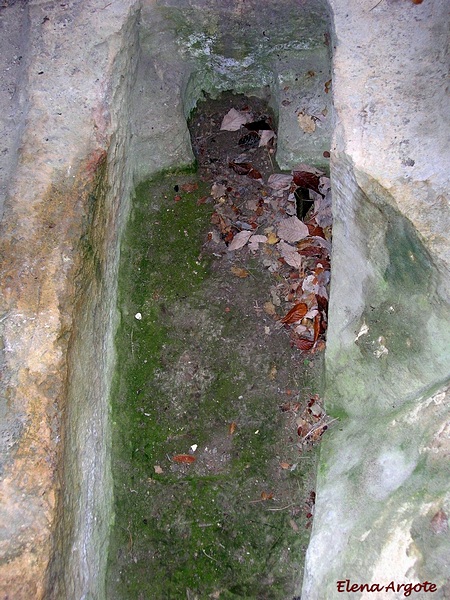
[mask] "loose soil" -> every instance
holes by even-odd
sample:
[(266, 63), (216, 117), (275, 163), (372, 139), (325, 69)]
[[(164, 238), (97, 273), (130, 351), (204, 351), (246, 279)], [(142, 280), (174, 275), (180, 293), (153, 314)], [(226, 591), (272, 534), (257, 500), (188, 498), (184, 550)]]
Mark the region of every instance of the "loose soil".
[[(118, 363), (112, 403), (113, 437), (113, 473), (115, 484), (115, 524), (112, 532), (108, 577), (108, 598), (145, 600), (231, 598), (278, 600), (294, 599), (300, 595), (304, 554), (308, 541), (313, 510), (317, 447), (309, 443), (320, 435), (305, 437), (305, 432), (315, 432), (313, 423), (324, 423), (319, 397), (322, 374), (322, 352), (303, 354), (293, 343), (290, 333), (265, 306), (277, 299), (272, 290), (284, 282), (282, 274), (268, 270), (261, 255), (248, 250), (229, 252), (225, 234), (214, 220), (218, 207), (227, 203), (211, 196), (212, 185), (224, 185), (226, 197), (239, 207), (238, 219), (247, 224), (251, 215), (243, 203), (260, 202), (264, 191), (261, 181), (236, 173), (228, 164), (245, 151), (264, 180), (279, 170), (269, 147), (240, 147), (241, 132), (219, 131), (221, 120), (229, 108), (244, 109), (274, 125), (274, 118), (260, 100), (230, 95), (203, 103), (191, 123), (192, 143), (200, 167), (196, 173), (168, 173), (138, 187), (122, 250), (119, 306), (121, 321), (117, 337)], [(275, 309), (283, 313), (283, 298)], [(309, 427), (300, 431), (309, 416)]]

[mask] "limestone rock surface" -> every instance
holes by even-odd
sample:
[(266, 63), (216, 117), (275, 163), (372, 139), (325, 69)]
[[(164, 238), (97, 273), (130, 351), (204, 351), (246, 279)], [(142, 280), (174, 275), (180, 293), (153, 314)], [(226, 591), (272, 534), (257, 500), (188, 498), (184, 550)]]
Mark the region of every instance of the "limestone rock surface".
[[(448, 3), (437, 0), (420, 4), (387, 0), (382, 2), (330, 0), (334, 26), (333, 86), (335, 117), (332, 172), (334, 213), (332, 286), (326, 360), (327, 410), (341, 419), (339, 425), (324, 442), (321, 452), (314, 526), (308, 553), (302, 597), (309, 600), (340, 598), (403, 598), (403, 591), (339, 592), (336, 581), (350, 579), (352, 583), (381, 584), (414, 584), (428, 580), (436, 585), (438, 599), (447, 597), (450, 544), (446, 525), (450, 511), (450, 487), (447, 462), (448, 391), (450, 348), (448, 202), (450, 153), (448, 144), (450, 99), (443, 81), (448, 70)], [(439, 534), (432, 524), (439, 513), (444, 524)]]

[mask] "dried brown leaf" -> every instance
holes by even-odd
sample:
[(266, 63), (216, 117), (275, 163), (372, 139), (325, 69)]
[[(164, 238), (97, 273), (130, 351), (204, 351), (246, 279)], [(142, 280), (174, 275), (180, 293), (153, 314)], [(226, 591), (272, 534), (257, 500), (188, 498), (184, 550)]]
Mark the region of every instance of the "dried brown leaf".
[(321, 318), (319, 314), (317, 314), (314, 318), (314, 342), (316, 342), (320, 334), (320, 330)]
[(249, 239), (252, 235), (252, 231), (241, 231), (235, 235), (232, 241), (228, 246), (228, 250), (232, 251), (240, 249), (245, 246)]
[(273, 499), (273, 493), (263, 492), (261, 494), (261, 500), (263, 500), (264, 501)]
[(230, 268), (232, 274), (240, 278), (245, 278), (249, 276), (249, 272), (243, 268), (232, 266), (231, 269)]
[(259, 143), (259, 147), (263, 147), (266, 146), (271, 145), (272, 140), (275, 140), (276, 136), (275, 132), (271, 130), (262, 130), (261, 135)]
[(258, 170), (254, 169), (251, 163), (246, 162), (242, 162), (230, 161), (228, 166), (233, 169), (236, 173), (242, 175), (246, 175), (253, 179), (262, 179), (262, 175)]
[(253, 167), (252, 167), (251, 163), (242, 162), (230, 161), (229, 163), (229, 167), (233, 169), (237, 174), (244, 175), (248, 174)]
[(305, 352), (309, 351), (314, 345), (314, 341), (307, 338), (298, 338), (293, 340), (295, 345), (300, 351)]
[(311, 425), (305, 420), (303, 418), (299, 418), (298, 420), (297, 418), (297, 426), (298, 426), (297, 430), (297, 434), (302, 438), (306, 436), (310, 430), (311, 429)]
[(286, 243), (287, 242), (280, 241), (277, 246), (277, 247), (282, 257), (288, 265), (297, 269), (301, 268), (302, 261), (302, 257), (298, 252), (296, 248)]
[(262, 180), (262, 176), (260, 172), (252, 167), (248, 174), (249, 177), (256, 180)]
[(293, 180), (296, 185), (303, 188), (311, 189), (317, 193), (319, 193), (319, 177), (317, 174), (305, 171), (295, 170), (293, 173)]
[(266, 243), (267, 241), (267, 236), (263, 235), (253, 235), (249, 240), (248, 246), (251, 252), (255, 252), (258, 250), (260, 242), (261, 243)]
[(305, 303), (301, 302), (294, 305), (294, 307), (280, 320), (284, 324), (291, 324), (301, 320), (308, 313), (308, 307)]
[(221, 124), (220, 130), (233, 131), (239, 130), (241, 126), (251, 121), (252, 117), (250, 113), (245, 111), (239, 111), (233, 108), (230, 109), (230, 110), (224, 117)]
[(288, 174), (284, 174), (274, 173), (269, 177), (267, 182), (268, 186), (275, 190), (281, 190), (288, 189), (292, 182), (292, 175)]
[(273, 245), (277, 243), (280, 240), (274, 232), (269, 232), (267, 236), (267, 242), (269, 245)]
[(281, 239), (292, 243), (301, 240), (309, 235), (308, 227), (301, 221), (295, 216), (287, 218), (281, 221), (276, 232)]
[(211, 195), (214, 199), (218, 199), (226, 194), (226, 186), (222, 184), (214, 183), (211, 188)]
[(172, 458), (173, 461), (179, 463), (186, 464), (190, 464), (196, 461), (196, 457), (193, 457), (195, 456), (184, 454), (180, 454), (178, 455), (174, 455)]

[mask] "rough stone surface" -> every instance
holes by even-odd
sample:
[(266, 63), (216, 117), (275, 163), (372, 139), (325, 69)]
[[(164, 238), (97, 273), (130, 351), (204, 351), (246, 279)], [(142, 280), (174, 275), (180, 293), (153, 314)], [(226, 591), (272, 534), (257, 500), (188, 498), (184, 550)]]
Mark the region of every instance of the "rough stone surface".
[[(174, 163), (193, 159), (185, 120), (205, 94), (215, 97), (227, 90), (265, 97), (274, 109), (279, 121), (279, 140), (277, 160), (282, 168), (290, 169), (299, 161), (315, 163), (328, 168), (328, 160), (323, 157), (323, 152), (329, 149), (331, 134), (331, 94), (325, 84), (331, 80), (328, 40), (329, 20), (323, 0), (302, 0), (301, 7), (291, 0), (284, 0), (274, 3), (263, 3), (256, 1), (227, 0), (219, 3), (212, 0), (164, 0), (155, 4), (151, 2), (144, 3), (141, 14), (141, 37), (142, 59), (136, 108), (139, 113), (139, 128), (133, 133), (140, 160), (139, 173), (148, 173), (148, 166)], [(315, 128), (314, 132), (303, 132), (296, 117), (301, 112), (313, 117)], [(155, 141), (160, 144), (160, 151), (154, 154)]]
[[(28, 50), (23, 59), (27, 71), (20, 77), (28, 83), (21, 92), (27, 97), (25, 113), (20, 102), (16, 105), (15, 119), (20, 142), (11, 134), (9, 152), (16, 157), (10, 161), (7, 194), (1, 230), (2, 278), (2, 412), (0, 583), (1, 597), (24, 599), (48, 597), (63, 598), (100, 597), (102, 584), (101, 573), (109, 527), (111, 486), (108, 482), (107, 437), (107, 401), (110, 372), (118, 239), (131, 183), (130, 170), (125, 157), (128, 146), (127, 101), (133, 76), (132, 41), (135, 34), (130, 3), (103, 12), (96, 2), (53, 3), (29, 2), (0, 8), (0, 17), (12, 27), (16, 16), (17, 36), (26, 30)], [(103, 191), (94, 188), (99, 170), (104, 172)]]
[[(185, 120), (203, 92), (215, 95), (225, 88), (268, 96), (279, 117), (279, 164), (286, 168), (301, 160), (323, 165), (331, 130), (326, 4), (312, 0), (272, 3), (204, 0), (124, 1), (75, 0), (69, 3), (6, 0), (0, 4), (0, 41), (2, 146), (0, 150), (0, 197), (6, 199), (1, 229), (1, 320), (2, 330), (0, 534), (0, 595), (16, 599), (104, 598), (104, 571), (111, 507), (109, 452), (108, 397), (112, 365), (118, 249), (134, 179), (193, 160)], [(446, 515), (450, 514), (449, 486), (445, 462), (448, 457), (449, 302), (448, 119), (448, 1), (426, 0), (418, 5), (406, 0), (329, 0), (334, 30), (332, 38), (335, 121), (332, 173), (335, 203), (334, 256), (327, 359), (329, 409), (342, 419), (323, 446), (314, 526), (303, 590), (304, 600), (337, 598), (336, 579), (351, 578), (361, 582), (414, 582), (428, 579), (440, 586), (436, 598), (444, 599), (450, 543)], [(314, 116), (315, 132), (302, 132), (296, 120), (300, 112)]]
[(0, 66), (0, 105), (2, 109), (0, 116), (0, 216), (3, 211), (4, 202), (13, 170), (17, 162), (17, 149), (23, 129), (23, 117), (27, 102), (26, 63), (29, 55), (28, 44), (29, 25), (28, 14), (22, 3), (16, 3), (7, 10), (0, 10), (0, 37), (2, 41), (1, 45)]
[(448, 123), (449, 97), (444, 81), (448, 68), (448, 3), (436, 0), (419, 5), (394, 0), (342, 2), (331, 0), (334, 28), (333, 87), (336, 116), (332, 168), (334, 211), (332, 290), (327, 348), (327, 406), (341, 421), (322, 446), (314, 527), (309, 549), (302, 597), (309, 600), (327, 598), (403, 598), (403, 591), (338, 593), (337, 580), (384, 585), (432, 581), (438, 586), (437, 598), (446, 598), (450, 542), (445, 526), (439, 534), (433, 528), (433, 518), (443, 510), (445, 524), (450, 513), (450, 488), (448, 478), (448, 391), (450, 347), (448, 208), (449, 173)]

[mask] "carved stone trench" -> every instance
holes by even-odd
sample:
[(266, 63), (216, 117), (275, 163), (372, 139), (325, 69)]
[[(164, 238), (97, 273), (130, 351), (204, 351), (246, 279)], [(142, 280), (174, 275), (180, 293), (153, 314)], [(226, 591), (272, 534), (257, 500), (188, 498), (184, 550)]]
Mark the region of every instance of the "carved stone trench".
[[(333, 266), (326, 359), (326, 412), (339, 418), (339, 425), (324, 439), (320, 457), (314, 523), (306, 560), (301, 598), (404, 598), (409, 584), (417, 598), (428, 597), (424, 580), (437, 587), (433, 598), (448, 598), (450, 493), (446, 462), (449, 454), (449, 312), (448, 107), (448, 9), (446, 1), (373, 0), (285, 0), (277, 2), (185, 0), (50, 3), (32, 0), (1, 4), (2, 123), (6, 142), (0, 164), (3, 216), (1, 226), (2, 281), (1, 320), (2, 330), (0, 540), (0, 589), (4, 598), (104, 598), (109, 536), (113, 515), (109, 401), (115, 362), (114, 337), (118, 325), (117, 280), (120, 242), (129, 214), (130, 198), (136, 184), (163, 170), (189, 165), (193, 159), (186, 119), (204, 92), (215, 96), (224, 90), (268, 96), (279, 121), (278, 165), (288, 170), (298, 161), (323, 166), (323, 151), (331, 146), (331, 175), (334, 201)], [(313, 135), (298, 130), (297, 112), (322, 115)], [(347, 580), (358, 589), (340, 591), (338, 582)], [(325, 84), (332, 78), (332, 93), (325, 93)]]

